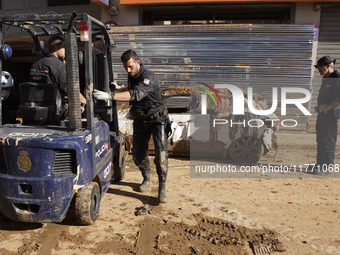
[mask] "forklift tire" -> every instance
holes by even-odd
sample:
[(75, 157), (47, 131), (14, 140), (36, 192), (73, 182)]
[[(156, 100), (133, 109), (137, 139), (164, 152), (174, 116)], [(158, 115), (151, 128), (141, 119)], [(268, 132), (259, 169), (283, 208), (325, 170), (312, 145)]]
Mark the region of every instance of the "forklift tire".
[(98, 216), (99, 212), (101, 196), (100, 197), (100, 192), (98, 184), (95, 182), (91, 182), (90, 184), (82, 188), (76, 193), (75, 202), (75, 216), (78, 223), (85, 225), (89, 225), (93, 224), (96, 220)]
[(125, 174), (126, 158), (127, 153), (125, 143), (124, 141), (120, 146), (119, 153), (116, 157), (114, 167), (114, 172), (112, 180), (113, 182), (117, 182), (121, 181), (124, 177)]

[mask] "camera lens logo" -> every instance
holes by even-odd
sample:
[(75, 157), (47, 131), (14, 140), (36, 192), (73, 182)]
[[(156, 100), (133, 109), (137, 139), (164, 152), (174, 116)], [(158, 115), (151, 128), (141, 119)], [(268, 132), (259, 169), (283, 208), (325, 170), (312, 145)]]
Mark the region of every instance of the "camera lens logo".
[[(199, 87), (204, 93), (205, 91), (205, 93), (201, 95), (201, 113), (202, 115), (206, 115), (207, 113), (207, 94), (211, 97), (215, 105), (216, 106), (217, 106), (217, 102), (216, 102), (215, 98), (209, 90), (204, 88)], [(221, 106), (222, 106), (222, 102), (220, 97), (216, 90), (211, 86), (205, 83), (200, 82), (199, 84), (201, 84), (205, 86), (211, 90), (217, 97), (219, 101)]]

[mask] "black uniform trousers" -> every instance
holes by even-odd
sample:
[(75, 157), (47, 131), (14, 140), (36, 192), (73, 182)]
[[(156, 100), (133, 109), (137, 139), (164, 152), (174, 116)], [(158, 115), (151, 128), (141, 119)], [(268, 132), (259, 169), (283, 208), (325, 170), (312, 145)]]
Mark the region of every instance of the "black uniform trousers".
[(334, 164), (335, 151), (337, 138), (338, 126), (339, 113), (340, 109), (337, 109), (326, 112), (328, 113), (319, 113), (317, 117), (316, 126), (316, 130), (317, 152), (317, 165), (319, 165), (321, 170), (326, 170), (326, 166), (327, 167)]
[(143, 177), (150, 173), (150, 164), (148, 156), (148, 144), (151, 137), (152, 136), (154, 142), (155, 152), (155, 156), (154, 163), (155, 163), (159, 181), (164, 183), (166, 180), (168, 169), (168, 139), (165, 128), (165, 121), (160, 121), (154, 120), (148, 121), (138, 120), (134, 120), (133, 127), (133, 159), (135, 163), (139, 168), (142, 173)]

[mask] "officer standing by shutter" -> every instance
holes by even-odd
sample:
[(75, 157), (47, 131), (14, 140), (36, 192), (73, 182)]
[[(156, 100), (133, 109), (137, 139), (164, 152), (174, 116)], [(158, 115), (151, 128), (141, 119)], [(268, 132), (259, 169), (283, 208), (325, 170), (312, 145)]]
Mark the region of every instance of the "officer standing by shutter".
[(152, 135), (155, 147), (155, 163), (159, 181), (158, 197), (160, 203), (164, 203), (168, 201), (166, 196), (165, 187), (168, 169), (168, 133), (169, 121), (167, 109), (164, 105), (164, 100), (161, 93), (157, 78), (152, 71), (145, 69), (138, 56), (134, 51), (128, 50), (122, 54), (121, 61), (128, 74), (128, 87), (122, 89), (117, 93), (111, 93), (95, 90), (93, 95), (97, 100), (103, 100), (130, 101), (131, 108), (130, 113), (133, 119), (133, 159), (135, 163), (139, 168), (143, 177), (143, 181), (140, 187), (140, 191), (143, 192), (149, 189), (151, 183), (150, 172), (150, 165), (148, 155), (148, 143)]
[(316, 128), (317, 154), (317, 161), (316, 166), (314, 169), (314, 173), (319, 174), (325, 174), (330, 173), (329, 167), (333, 167), (334, 163), (335, 150), (337, 138), (338, 126), (338, 120), (340, 116), (340, 111), (339, 107), (340, 103), (340, 74), (333, 68), (336, 60), (332, 60), (330, 56), (324, 56), (318, 60), (315, 66), (318, 70), (321, 76), (323, 76), (315, 110), (319, 114), (317, 115)]

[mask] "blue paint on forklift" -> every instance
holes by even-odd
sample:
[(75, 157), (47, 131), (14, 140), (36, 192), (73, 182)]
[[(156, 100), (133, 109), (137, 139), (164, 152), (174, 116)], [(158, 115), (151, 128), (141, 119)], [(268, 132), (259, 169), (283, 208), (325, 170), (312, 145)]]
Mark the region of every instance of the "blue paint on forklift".
[[(39, 127), (35, 129), (29, 128), (7, 127), (0, 130), (1, 143), (0, 152), (0, 200), (1, 210), (4, 215), (12, 220), (35, 222), (59, 222), (64, 219), (74, 194), (80, 188), (89, 184), (97, 175), (100, 181), (101, 194), (105, 193), (109, 187), (111, 178), (112, 154), (108, 125), (103, 121), (99, 121), (94, 124), (97, 135), (93, 140), (90, 130), (76, 134), (70, 134), (66, 129), (46, 129)], [(102, 165), (98, 173), (93, 172), (92, 154), (96, 154), (96, 164)], [(92, 151), (92, 142), (95, 142), (95, 151)]]

